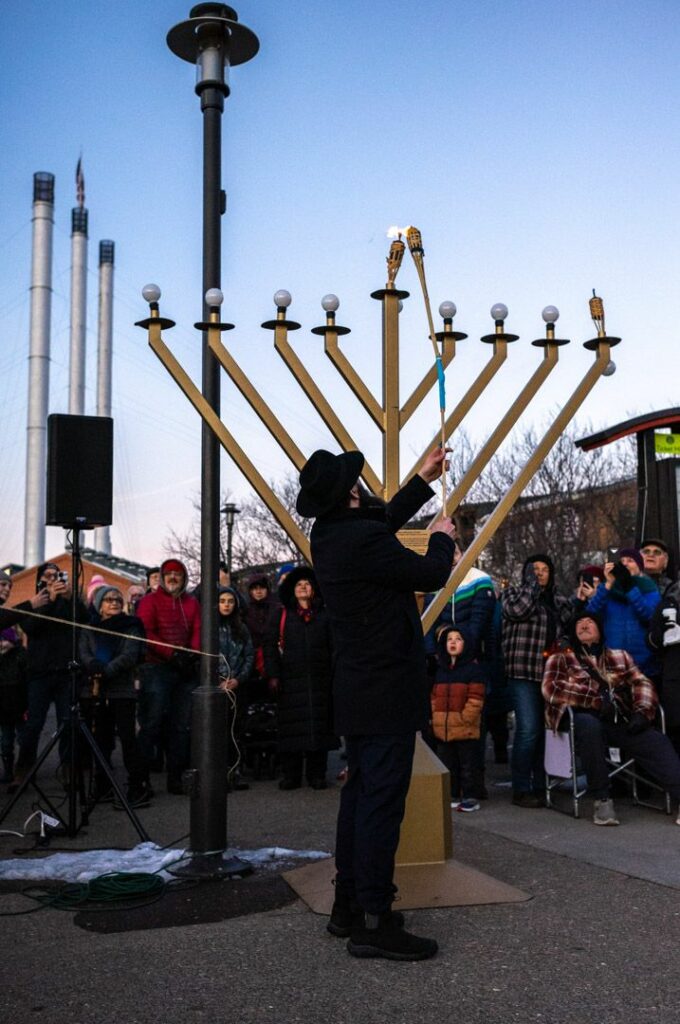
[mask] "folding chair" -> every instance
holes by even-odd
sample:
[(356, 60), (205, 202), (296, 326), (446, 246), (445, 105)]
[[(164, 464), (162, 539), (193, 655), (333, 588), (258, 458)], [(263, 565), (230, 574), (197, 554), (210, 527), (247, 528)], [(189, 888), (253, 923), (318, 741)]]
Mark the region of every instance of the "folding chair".
[[(546, 805), (564, 813), (570, 813), (554, 803), (553, 793), (567, 783), (571, 796), (573, 817), (578, 818), (580, 810), (580, 801), (587, 792), (587, 786), (579, 786), (579, 772), (580, 764), (576, 751), (573, 708), (567, 706), (568, 722), (568, 730), (554, 734), (550, 729), (546, 729), (544, 766), (546, 781)], [(633, 804), (665, 812), (668, 816), (672, 813), (670, 795), (656, 782), (640, 774), (634, 758), (619, 762), (607, 757), (609, 779), (620, 777), (630, 784)], [(662, 795), (661, 806), (640, 796), (639, 789), (640, 784)], [(657, 718), (660, 732), (665, 735), (665, 716), (662, 708), (659, 704)]]

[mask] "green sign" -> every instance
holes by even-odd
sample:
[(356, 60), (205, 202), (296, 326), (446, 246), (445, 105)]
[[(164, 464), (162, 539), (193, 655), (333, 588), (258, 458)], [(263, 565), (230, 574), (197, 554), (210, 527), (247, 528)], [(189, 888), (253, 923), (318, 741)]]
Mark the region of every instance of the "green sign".
[(655, 449), (656, 453), (674, 455), (680, 455), (680, 434), (666, 433), (655, 433)]

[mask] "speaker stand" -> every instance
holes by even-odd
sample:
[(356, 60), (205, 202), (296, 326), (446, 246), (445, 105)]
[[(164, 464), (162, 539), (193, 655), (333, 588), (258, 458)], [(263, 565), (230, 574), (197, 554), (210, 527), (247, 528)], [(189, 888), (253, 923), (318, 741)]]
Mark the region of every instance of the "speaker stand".
[[(73, 537), (71, 565), (72, 579), (71, 623), (72, 635), (71, 660), (69, 664), (71, 689), (69, 718), (61, 724), (15, 792), (0, 813), (0, 825), (4, 820), (30, 784), (46, 804), (69, 838), (77, 836), (82, 827), (88, 824), (90, 815), (99, 800), (86, 798), (82, 759), (79, 748), (79, 737), (83, 738), (91, 752), (94, 764), (100, 768), (110, 783), (124, 811), (143, 842), (149, 842), (150, 838), (128, 801), (80, 711), (79, 690), (80, 666), (77, 659), (78, 647), (78, 585), (80, 570), (80, 534), (83, 520), (78, 520), (71, 527)], [(68, 792), (68, 817), (64, 818), (41, 790), (36, 781), (38, 771), (63, 734), (68, 731), (70, 738)], [(78, 813), (78, 798), (80, 798), (80, 821)]]

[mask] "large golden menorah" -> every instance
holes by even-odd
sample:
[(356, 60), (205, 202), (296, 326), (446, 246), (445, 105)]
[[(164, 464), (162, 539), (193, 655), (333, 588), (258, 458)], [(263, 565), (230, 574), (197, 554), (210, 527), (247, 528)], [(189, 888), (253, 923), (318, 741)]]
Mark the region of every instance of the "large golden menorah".
[[(311, 330), (324, 338), (324, 351), (382, 434), (382, 474), (366, 463), (361, 477), (371, 491), (388, 501), (409, 477), (419, 469), (428, 451), (451, 437), (506, 360), (508, 345), (519, 337), (505, 332), (506, 307), (500, 303), (490, 309), (496, 330), (480, 339), (492, 348), (491, 356), (449, 415), (442, 414), (441, 429), (402, 478), (400, 466), (400, 433), (433, 388), (442, 372), (433, 364), (402, 405), (399, 393), (399, 317), (401, 302), (410, 293), (396, 289), (395, 283), (405, 248), (400, 236), (389, 246), (386, 286), (370, 295), (382, 304), (382, 397), (378, 401), (339, 347), (339, 338), (350, 330), (336, 324), (337, 298), (329, 294), (321, 300), (327, 322)], [(602, 300), (594, 296), (589, 305), (598, 335), (583, 345), (596, 354), (594, 361), (470, 546), (442, 589), (423, 615), (423, 629), (428, 630), (471, 566), (494, 535), (545, 458), (596, 383), (610, 369), (610, 348), (621, 340), (606, 334)], [(311, 561), (307, 538), (236, 439), (214, 411), (162, 339), (162, 331), (175, 323), (159, 315), (160, 288), (148, 284), (142, 292), (150, 307), (150, 316), (137, 324), (147, 330), (151, 348), (306, 560)], [(569, 340), (555, 338), (556, 307), (544, 308), (545, 336), (531, 343), (544, 351), (542, 360), (477, 454), (469, 468), (450, 494), (445, 494), (440, 513), (453, 514), (556, 365), (560, 348)], [(220, 321), (221, 291), (212, 288), (205, 297), (210, 320), (194, 324), (199, 331), (207, 330), (211, 352), (299, 472), (307, 458), (223, 343), (222, 335), (234, 326)], [(289, 334), (302, 326), (286, 316), (292, 297), (284, 290), (274, 294), (276, 318), (260, 325), (274, 334), (274, 347), (343, 451), (358, 448), (346, 426), (289, 343)], [(409, 242), (425, 299), (430, 334), (441, 369), (446, 368), (456, 356), (456, 342), (467, 336), (452, 329), (457, 307), (449, 301), (439, 305), (444, 330), (435, 333), (426, 288), (419, 231), (409, 228)], [(414, 547), (424, 546), (428, 531), (403, 531), (400, 539)]]

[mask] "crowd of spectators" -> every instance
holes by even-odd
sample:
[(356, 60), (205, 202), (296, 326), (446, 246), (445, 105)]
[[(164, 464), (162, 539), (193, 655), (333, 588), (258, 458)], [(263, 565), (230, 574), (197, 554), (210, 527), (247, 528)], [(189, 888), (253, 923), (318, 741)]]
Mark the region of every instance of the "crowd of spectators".
[[(91, 578), (84, 600), (73, 603), (70, 580), (53, 562), (37, 567), (35, 596), (16, 606), (11, 605), (12, 576), (0, 572), (0, 742), (4, 783), (15, 790), (35, 762), (48, 709), (54, 703), (58, 725), (65, 721), (70, 710), (73, 607), (79, 624), (78, 663), (80, 708), (108, 762), (119, 742), (131, 806), (147, 807), (153, 796), (152, 773), (164, 768), (168, 793), (183, 793), (182, 773), (190, 764), (191, 693), (198, 684), (201, 603), (213, 598), (218, 607), (220, 687), (229, 693), (228, 787), (248, 789), (245, 718), (253, 707), (267, 709), (276, 722), (277, 763), (282, 790), (327, 788), (328, 752), (342, 745), (333, 722), (333, 637), (314, 572), (307, 566), (282, 565), (276, 577), (253, 572), (239, 590), (222, 565), (214, 590), (190, 588), (185, 564), (170, 557), (124, 593), (98, 575)], [(577, 747), (593, 802), (595, 824), (619, 824), (610, 789), (607, 756), (616, 747), (680, 801), (680, 585), (670, 570), (668, 548), (662, 540), (649, 537), (639, 546), (610, 550), (601, 563), (583, 566), (571, 594), (559, 590), (553, 557), (547, 553), (530, 553), (513, 581), (496, 582), (480, 569), (470, 568), (425, 639), (431, 702), (430, 744), (451, 774), (452, 807), (462, 812), (478, 811), (488, 795), (484, 772), (489, 735), (496, 764), (509, 763), (513, 804), (526, 810), (545, 806), (544, 730), (564, 730), (571, 708)], [(95, 767), (90, 788), (96, 800), (114, 799), (108, 778)], [(59, 746), (61, 780), (68, 783), (69, 731), (63, 730)], [(664, 708), (666, 736), (659, 729), (658, 703)], [(509, 713), (514, 711), (514, 732), (510, 751)], [(454, 568), (462, 556), (461, 542), (456, 541)], [(422, 595), (425, 607), (434, 595)]]

